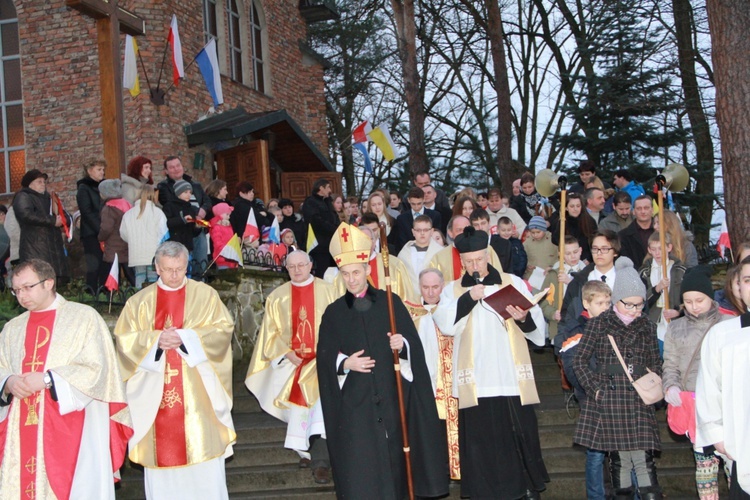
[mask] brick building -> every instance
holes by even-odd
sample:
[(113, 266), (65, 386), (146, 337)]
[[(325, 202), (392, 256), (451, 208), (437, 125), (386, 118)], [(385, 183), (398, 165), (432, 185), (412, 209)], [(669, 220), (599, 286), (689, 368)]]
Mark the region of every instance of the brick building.
[[(139, 154), (154, 160), (155, 181), (163, 179), (162, 162), (167, 155), (179, 155), (187, 172), (204, 183), (215, 177), (214, 164), (230, 185), (239, 180), (251, 180), (260, 197), (306, 195), (310, 180), (324, 172), (336, 178), (328, 159), (323, 73), (326, 62), (306, 46), (307, 23), (336, 18), (328, 0), (121, 0), (118, 6), (127, 9), (145, 28), (145, 34), (136, 37), (143, 63), (138, 65), (142, 94), (136, 98), (123, 91), (124, 162)], [(6, 199), (20, 187), (20, 180), (27, 169), (38, 168), (50, 174), (50, 189), (59, 193), (68, 208), (75, 208), (75, 181), (82, 176), (82, 166), (88, 159), (104, 157), (102, 106), (100, 79), (100, 10), (112, 8), (105, 0), (0, 0), (0, 106), (2, 110), (0, 156), (0, 191)], [(184, 80), (168, 90), (163, 106), (150, 102), (147, 79), (155, 88), (165, 53), (171, 15), (177, 16), (186, 70)], [(197, 64), (189, 64), (210, 38), (216, 38), (225, 103), (215, 111)], [(170, 88), (172, 68), (167, 55), (160, 82), (161, 90)], [(121, 73), (125, 34), (119, 34), (120, 55), (117, 73)], [(126, 165), (109, 166), (109, 179)]]

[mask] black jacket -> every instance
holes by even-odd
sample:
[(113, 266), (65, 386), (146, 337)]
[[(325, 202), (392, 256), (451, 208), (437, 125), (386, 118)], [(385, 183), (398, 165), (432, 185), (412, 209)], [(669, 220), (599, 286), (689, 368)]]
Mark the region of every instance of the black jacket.
[(76, 198), (81, 217), (80, 228), (80, 238), (97, 237), (100, 229), (100, 214), (102, 202), (98, 187), (101, 181), (95, 181), (88, 176), (77, 181), (78, 188)]
[[(415, 239), (412, 232), (414, 218), (410, 207), (409, 209), (401, 213), (397, 219), (395, 224), (397, 233), (395, 239), (396, 253), (400, 252), (406, 243)], [(427, 215), (432, 221), (433, 228), (442, 228), (442, 219), (439, 212), (424, 208), (424, 215)]]
[(41, 194), (29, 188), (24, 188), (17, 193), (13, 203), (14, 212), (21, 231), (19, 249), (19, 258), (21, 262), (34, 258), (43, 260), (51, 264), (55, 270), (56, 276), (69, 276), (68, 260), (65, 256), (61, 229), (55, 226), (56, 215), (50, 214), (51, 198), (47, 192)]
[(201, 228), (198, 228), (194, 222), (186, 222), (185, 217), (189, 215), (195, 218), (197, 214), (197, 209), (189, 202), (178, 198), (173, 201), (169, 201), (163, 207), (163, 211), (167, 219), (167, 224), (169, 231), (169, 240), (181, 243), (187, 247), (190, 252), (193, 248), (193, 238), (201, 233)]
[(312, 227), (320, 247), (323, 247), (327, 253), (330, 242), (340, 223), (340, 219), (334, 208), (330, 197), (324, 198), (316, 194), (306, 198), (302, 206), (302, 214), (305, 221)]
[(268, 217), (264, 214), (263, 205), (256, 199), (250, 201), (244, 198), (238, 196), (231, 204), (235, 208), (230, 215), (230, 223), (234, 232), (242, 239), (245, 230), (247, 221), (250, 210), (253, 210), (259, 231), (262, 231), (262, 226), (270, 226), (271, 222)]
[(491, 235), (489, 245), (496, 253), (499, 259), (504, 272), (511, 274), (515, 274), (513, 271), (513, 249), (510, 241), (504, 239), (498, 235)]
[[(191, 198), (191, 204), (195, 199), (196, 214), (201, 207), (208, 215), (211, 210), (211, 202), (209, 198), (205, 193), (200, 183), (193, 181), (191, 176), (186, 175), (181, 179), (191, 183), (193, 190), (193, 198)], [(175, 195), (174, 188), (175, 181), (168, 177), (158, 184), (157, 188), (159, 192), (159, 202), (162, 207), (166, 206), (166, 202), (178, 200), (178, 197)]]
[[(621, 244), (620, 256), (626, 256), (632, 260), (636, 269), (641, 267), (647, 254), (647, 246), (641, 240), (638, 235), (638, 225), (635, 219), (631, 224), (618, 233)], [(647, 233), (649, 237), (654, 231), (652, 226)]]

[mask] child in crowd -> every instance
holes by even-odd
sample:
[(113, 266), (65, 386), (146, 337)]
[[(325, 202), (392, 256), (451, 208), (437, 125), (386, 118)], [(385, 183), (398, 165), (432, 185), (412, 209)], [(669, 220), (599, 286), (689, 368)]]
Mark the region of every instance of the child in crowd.
[(740, 293), (740, 286), (739, 282), (740, 266), (733, 266), (727, 270), (724, 287), (716, 291), (714, 297), (718, 304), (722, 313), (734, 316), (738, 316), (747, 310), (742, 300)]
[(145, 183), (141, 188), (140, 199), (123, 217), (120, 228), (120, 235), (128, 245), (129, 252), (129, 265), (134, 271), (136, 289), (140, 289), (146, 281), (153, 283), (158, 279), (153, 262), (156, 249), (168, 236), (167, 220), (163, 212), (156, 204), (158, 200), (158, 195), (153, 186)]
[[(713, 292), (710, 267), (698, 266), (690, 269), (685, 273), (681, 288), (684, 305), (685, 315), (669, 323), (664, 342), (663, 385), (666, 401), (670, 405), (667, 410), (671, 427), (675, 427), (672, 422), (684, 421), (682, 427), (689, 430), (688, 437), (695, 442), (695, 388), (701, 359), (700, 352), (703, 339), (709, 329), (719, 322), (731, 317), (720, 313), (718, 304), (712, 300)], [(714, 453), (715, 447), (709, 447), (694, 447), (693, 451), (696, 465), (695, 475), (699, 499), (719, 500), (718, 473), (721, 459)], [(678, 433), (685, 433), (684, 428), (674, 429)]]
[(135, 275), (133, 269), (128, 266), (129, 257), (128, 244), (121, 238), (120, 229), (124, 214), (132, 208), (130, 203), (122, 197), (121, 183), (120, 179), (103, 180), (99, 185), (99, 191), (104, 203), (100, 212), (101, 222), (98, 238), (103, 245), (103, 261), (107, 269), (111, 268), (116, 256), (120, 267), (131, 286), (135, 286)]
[(486, 192), (481, 192), (477, 194), (477, 203), (479, 207), (486, 210), (488, 206), (488, 193)]
[(562, 273), (559, 269), (559, 260), (553, 265), (551, 270), (547, 274), (541, 289), (549, 288), (549, 292), (546, 300), (541, 301), (539, 304), (544, 314), (545, 318), (549, 323), (549, 336), (551, 342), (557, 333), (560, 316), (559, 310), (562, 304), (562, 300), (558, 291), (559, 286), (563, 288), (563, 297), (568, 284), (572, 281), (571, 274), (582, 270), (586, 265), (581, 259), (582, 249), (576, 237), (569, 235), (565, 236), (564, 264), (564, 268)]
[[(585, 405), (596, 405), (596, 403), (588, 399), (584, 390), (576, 377), (573, 367), (573, 359), (579, 343), (584, 334), (586, 326), (590, 319), (595, 318), (611, 308), (611, 289), (607, 284), (601, 281), (589, 281), (583, 286), (582, 295), (584, 310), (578, 319), (578, 323), (567, 333), (567, 337), (561, 344), (560, 355), (566, 376), (573, 389), (581, 407)], [(605, 492), (603, 465), (607, 453), (596, 449), (588, 448), (586, 452), (586, 466), (585, 470), (587, 498), (592, 499), (606, 499)]]
[(220, 253), (235, 233), (231, 226), (230, 219), (230, 215), (234, 209), (226, 203), (221, 202), (213, 206), (213, 212), (214, 216), (210, 221), (211, 226), (209, 232), (212, 244), (214, 258), (218, 269), (233, 269), (239, 266), (236, 261), (225, 259)]
[[(639, 496), (644, 500), (655, 500), (663, 498), (654, 463), (654, 452), (661, 449), (660, 437), (654, 406), (645, 404), (635, 391), (615, 352), (615, 346), (627, 364), (633, 379), (638, 379), (650, 371), (661, 375), (661, 364), (656, 336), (656, 326), (642, 312), (646, 304), (646, 287), (629, 259), (621, 258), (615, 262), (616, 278), (612, 291), (613, 308), (588, 321), (573, 358), (573, 369), (590, 402), (583, 406), (574, 432), (574, 442), (587, 448), (609, 452), (611, 474), (615, 498), (633, 498), (635, 490), (630, 471), (635, 470)], [(598, 368), (593, 369), (591, 363), (595, 357)]]
[(197, 208), (190, 203), (192, 192), (192, 187), (190, 183), (184, 180), (180, 180), (174, 183), (174, 191), (177, 199), (168, 201), (164, 205), (163, 210), (166, 217), (170, 235), (170, 241), (176, 241), (184, 245), (192, 255), (193, 245), (193, 238), (201, 233), (201, 229), (196, 226), (195, 219), (198, 214)]
[(511, 247), (513, 268), (508, 271), (517, 276), (523, 278), (526, 270), (528, 260), (524, 245), (521, 240), (513, 236), (514, 230), (514, 225), (510, 218), (503, 216), (498, 219), (497, 228), (497, 232), (500, 237), (510, 241)]
[[(659, 233), (655, 231), (648, 239), (648, 254), (640, 270), (641, 278), (647, 286), (647, 298), (648, 316), (657, 326), (657, 334), (659, 341), (660, 353), (663, 352), (664, 337), (668, 323), (662, 319), (662, 313), (665, 320), (670, 320), (679, 316), (682, 298), (680, 287), (686, 268), (679, 259), (670, 254), (673, 248), (669, 234), (664, 234), (666, 251), (669, 258), (667, 262), (667, 276), (663, 276), (663, 265)], [(664, 290), (668, 290), (669, 308), (665, 310)]]
[(545, 219), (540, 216), (533, 216), (528, 223), (529, 237), (523, 243), (528, 259), (525, 277), (527, 280), (536, 266), (546, 271), (550, 269), (558, 259), (558, 248), (552, 241), (550, 233), (547, 230), (547, 225)]

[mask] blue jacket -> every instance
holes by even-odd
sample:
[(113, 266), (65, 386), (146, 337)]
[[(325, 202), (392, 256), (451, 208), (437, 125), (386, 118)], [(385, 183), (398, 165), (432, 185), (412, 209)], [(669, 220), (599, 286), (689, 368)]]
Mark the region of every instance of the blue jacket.
[(631, 202), (633, 209), (636, 198), (641, 195), (645, 195), (645, 191), (642, 186), (638, 184), (634, 181), (630, 181), (630, 183), (620, 190), (628, 193), (631, 197)]

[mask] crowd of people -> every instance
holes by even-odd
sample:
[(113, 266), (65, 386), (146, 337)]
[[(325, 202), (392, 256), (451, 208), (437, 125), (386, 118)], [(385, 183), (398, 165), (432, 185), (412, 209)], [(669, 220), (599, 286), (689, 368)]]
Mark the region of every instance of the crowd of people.
[[(54, 292), (69, 276), (63, 236), (74, 223), (46, 189), (47, 174), (29, 170), (5, 218), (12, 272), (11, 289), (29, 312), (9, 324), (34, 359), (19, 359), (8, 342), (0, 346), (0, 415), (11, 427), (0, 427), (0, 462), (6, 433), (30, 458), (43, 444), (28, 448), (29, 434), (14, 428), (48, 398), (62, 400), (59, 415), (86, 408), (92, 398), (116, 407), (132, 461), (145, 466), (147, 497), (164, 498), (176, 491), (216, 498), (227, 497), (223, 466), (236, 438), (231, 419), (231, 320), (214, 291), (197, 281), (210, 261), (225, 269), (237, 264), (217, 254), (232, 237), (278, 257), (292, 280), (270, 293), (245, 383), (265, 411), (288, 424), (284, 447), (295, 450), (318, 484), (334, 482), (339, 498), (403, 498), (410, 487), (420, 498), (447, 495), (449, 479), (461, 481), (461, 495), (470, 498), (540, 498), (549, 478), (542, 456), (534, 406), (539, 401), (529, 349), (553, 349), (561, 368), (561, 388), (577, 400), (581, 410), (572, 441), (586, 449), (586, 497), (663, 499), (654, 458), (662, 447), (656, 412), (665, 404), (671, 429), (690, 438), (695, 458), (697, 493), (701, 499), (717, 499), (722, 463), (729, 481), (731, 498), (748, 498), (750, 471), (744, 428), (747, 415), (743, 385), (750, 345), (740, 331), (750, 325), (750, 243), (740, 245), (722, 288), (714, 292), (711, 269), (698, 264), (697, 252), (677, 213), (666, 210), (658, 218), (652, 198), (624, 171), (615, 172), (612, 187), (600, 179), (592, 162), (582, 162), (563, 206), (537, 193), (533, 173), (522, 174), (509, 194), (495, 188), (480, 193), (469, 187), (449, 197), (434, 186), (428, 172), (418, 172), (406, 194), (376, 188), (362, 200), (333, 193), (330, 180), (318, 179), (297, 213), (291, 199), (258, 200), (251, 184), (241, 181), (231, 202), (225, 181), (214, 180), (204, 188), (187, 174), (176, 156), (164, 160), (164, 179), (155, 184), (151, 159), (136, 157), (120, 179), (105, 180), (102, 160), (86, 164), (77, 194), (88, 287), (98, 290), (116, 258), (126, 279), (142, 290), (128, 301), (115, 329), (117, 365), (108, 366), (125, 384), (90, 381), (107, 394), (93, 396), (66, 367), (70, 352), (54, 365), (56, 343), (38, 364), (39, 331), (53, 331), (68, 309), (87, 318), (93, 311), (76, 309)], [(633, 379), (660, 374), (664, 401), (654, 403), (641, 396)], [(59, 496), (55, 480), (32, 475), (20, 479)], [(281, 245), (264, 240), (262, 228), (275, 220), (281, 231)], [(80, 485), (79, 470), (69, 467), (67, 488), (106, 488), (99, 483)], [(96, 341), (90, 346), (106, 359), (116, 355)], [(95, 437), (86, 412), (82, 442)], [(527, 306), (497, 301), (524, 296)], [(19, 408), (10, 404), (13, 397), (27, 402)]]

